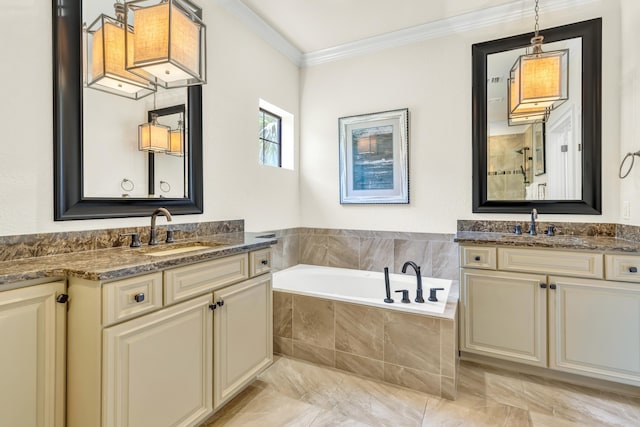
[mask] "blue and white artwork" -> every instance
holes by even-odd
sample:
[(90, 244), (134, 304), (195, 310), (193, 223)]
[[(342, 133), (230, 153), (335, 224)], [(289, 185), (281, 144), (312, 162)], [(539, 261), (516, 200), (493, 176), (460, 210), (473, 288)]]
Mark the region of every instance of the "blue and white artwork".
[(394, 168), (393, 145), (393, 125), (362, 128), (352, 130), (352, 139), (353, 190), (389, 190), (394, 188)]

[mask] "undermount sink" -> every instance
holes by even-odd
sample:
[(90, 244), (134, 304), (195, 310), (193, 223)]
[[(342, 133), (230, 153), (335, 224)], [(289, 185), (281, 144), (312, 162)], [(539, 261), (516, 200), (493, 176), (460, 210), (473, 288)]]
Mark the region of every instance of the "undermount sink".
[(191, 243), (179, 245), (172, 245), (169, 247), (160, 246), (156, 247), (151, 247), (143, 249), (143, 254), (150, 256), (164, 256), (208, 249), (223, 245), (220, 243), (207, 243), (198, 242), (194, 243)]

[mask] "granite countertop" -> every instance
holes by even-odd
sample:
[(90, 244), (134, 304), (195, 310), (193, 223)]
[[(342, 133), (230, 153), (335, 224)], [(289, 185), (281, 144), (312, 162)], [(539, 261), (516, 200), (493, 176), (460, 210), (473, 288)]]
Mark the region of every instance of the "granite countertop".
[(494, 245), (518, 247), (567, 249), (578, 250), (586, 250), (610, 252), (621, 252), (635, 254), (640, 253), (640, 243), (612, 237), (572, 235), (562, 235), (548, 236), (544, 234), (540, 234), (533, 236), (527, 234), (517, 235), (513, 233), (490, 232), (480, 231), (458, 231), (455, 236), (454, 241), (463, 244), (486, 245)]
[[(163, 244), (153, 247), (144, 244), (139, 248), (120, 247), (22, 259), (0, 262), (0, 291), (3, 287), (12, 288), (17, 282), (30, 281), (45, 278), (60, 279), (58, 278), (77, 277), (95, 281), (116, 279), (196, 262), (209, 260), (267, 247), (277, 242), (277, 238), (261, 233), (228, 233), (177, 241), (171, 244)], [(212, 246), (198, 250), (160, 256), (151, 256), (145, 253), (152, 251), (159, 251), (199, 244)]]

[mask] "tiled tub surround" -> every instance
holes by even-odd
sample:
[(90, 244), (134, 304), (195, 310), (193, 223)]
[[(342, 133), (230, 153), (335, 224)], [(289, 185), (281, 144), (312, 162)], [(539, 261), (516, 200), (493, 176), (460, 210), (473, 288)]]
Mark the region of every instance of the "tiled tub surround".
[(359, 230), (304, 228), (296, 228), (274, 231), (279, 242), (273, 247), (273, 264), (275, 271), (299, 264), (306, 264), (381, 272), (387, 266), (392, 273), (400, 273), (403, 263), (410, 260), (421, 266), (423, 276), (454, 280), (458, 280), (458, 245), (453, 240), (453, 234), (417, 233)]
[(444, 397), (452, 400), (456, 399), (457, 363), (457, 291), (452, 290), (443, 315), (431, 315), (415, 314), (274, 290), (274, 352), (343, 370), (363, 376)]

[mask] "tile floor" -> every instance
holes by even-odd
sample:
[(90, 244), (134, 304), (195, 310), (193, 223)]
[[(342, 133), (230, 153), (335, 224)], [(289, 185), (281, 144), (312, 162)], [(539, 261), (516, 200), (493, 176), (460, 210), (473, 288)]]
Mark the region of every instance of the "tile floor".
[(422, 393), (369, 380), (346, 373), (285, 357), (277, 357), (273, 365), (262, 374), (252, 385), (204, 423), (202, 427), (224, 426), (295, 427), (340, 426), (388, 426), (393, 427), (410, 426), (415, 427), (438, 426), (524, 426), (547, 427), (584, 426), (640, 426), (640, 399), (595, 390), (466, 362), (460, 363), (460, 380), (457, 401), (450, 401)]

